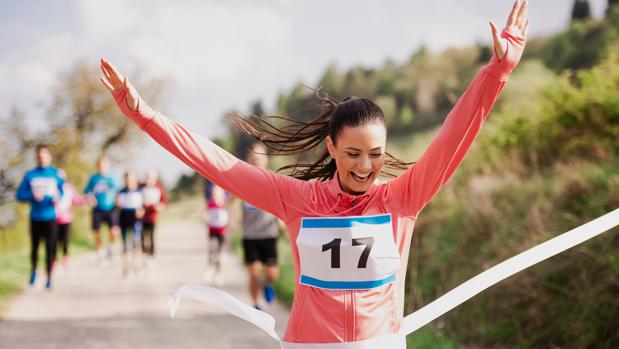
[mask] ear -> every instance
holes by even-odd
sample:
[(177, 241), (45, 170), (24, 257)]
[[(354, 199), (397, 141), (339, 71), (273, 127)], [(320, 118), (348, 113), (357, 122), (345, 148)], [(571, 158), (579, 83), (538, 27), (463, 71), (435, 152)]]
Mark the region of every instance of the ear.
[(328, 136), (327, 135), (326, 140), (327, 149), (332, 158), (335, 158), (334, 153), (335, 155), (335, 146), (330, 136)]

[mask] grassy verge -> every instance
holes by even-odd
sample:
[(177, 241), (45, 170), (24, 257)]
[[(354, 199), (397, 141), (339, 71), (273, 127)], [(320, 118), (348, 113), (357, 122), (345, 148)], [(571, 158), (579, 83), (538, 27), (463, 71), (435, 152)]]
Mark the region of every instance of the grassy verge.
[[(28, 208), (24, 205), (16, 206), (17, 218), (13, 225), (0, 229), (0, 318), (7, 308), (11, 298), (13, 296), (22, 290), (27, 284), (30, 271), (29, 244), (29, 233)], [(75, 209), (75, 219), (72, 224), (70, 245), (69, 250), (71, 255), (76, 255), (93, 249), (93, 244), (89, 226), (90, 217), (88, 208)], [(44, 245), (42, 242), (39, 248), (39, 268), (44, 267)]]

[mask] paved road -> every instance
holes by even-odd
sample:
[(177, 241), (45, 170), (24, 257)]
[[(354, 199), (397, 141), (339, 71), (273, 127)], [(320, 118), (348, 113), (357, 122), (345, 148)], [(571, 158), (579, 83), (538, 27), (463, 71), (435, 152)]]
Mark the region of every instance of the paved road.
[[(204, 283), (201, 277), (205, 262), (206, 241), (202, 224), (197, 221), (186, 221), (167, 224), (158, 231), (159, 243), (157, 264), (141, 273), (122, 279), (120, 261), (117, 257), (109, 268), (99, 268), (93, 253), (75, 257), (73, 270), (64, 273), (58, 278), (52, 291), (45, 291), (41, 285), (26, 290), (12, 301), (0, 325), (0, 348), (23, 349), (73, 348), (96, 349), (137, 349), (141, 348), (158, 349), (192, 348), (225, 349), (231, 348), (274, 349), (279, 347), (276, 342), (250, 324), (214, 309), (204, 304), (191, 301), (181, 303), (176, 319), (170, 319), (167, 307), (168, 297), (180, 286), (186, 283)], [(222, 289), (249, 303), (246, 287), (246, 274), (238, 257), (229, 253), (224, 256), (226, 283)], [(279, 335), (283, 333), (288, 314), (281, 305), (276, 304), (265, 309), (277, 319)]]

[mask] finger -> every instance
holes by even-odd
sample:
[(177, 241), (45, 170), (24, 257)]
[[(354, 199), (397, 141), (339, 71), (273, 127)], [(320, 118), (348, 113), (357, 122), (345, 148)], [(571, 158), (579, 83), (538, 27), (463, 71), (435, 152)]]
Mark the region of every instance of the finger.
[(527, 37), (529, 29), (530, 21), (528, 18), (527, 20), (524, 27), (523, 32), (523, 36), (526, 37)]
[(111, 79), (109, 72), (105, 69), (103, 62), (101, 62), (100, 66), (101, 70), (103, 73), (106, 79), (109, 80)]
[(115, 76), (119, 81), (122, 81), (123, 77), (113, 65), (109, 62), (105, 60), (103, 60), (104, 65), (105, 65), (107, 70), (109, 71), (111, 76)]
[(490, 21), (489, 24), (491, 28), (491, 33), (492, 31), (493, 38), (495, 42), (498, 41), (499, 37), (499, 33), (497, 28), (494, 22)]
[(108, 76), (108, 82), (109, 82), (116, 88), (120, 88), (122, 83), (117, 73), (115, 73), (109, 65), (109, 63), (103, 60), (102, 61), (102, 71), (103, 69), (107, 78)]
[(528, 8), (528, 1), (524, 0), (521, 5), (517, 16), (516, 25), (521, 29), (523, 29), (527, 18)]
[(516, 0), (510, 13), (508, 19), (506, 26), (507, 27), (514, 25), (518, 11), (520, 6), (519, 4), (519, 0)]
[(110, 92), (114, 92), (115, 89), (114, 88), (107, 80), (102, 77), (101, 76), (100, 80), (103, 84)]
[(494, 45), (494, 49), (499, 59), (503, 59), (505, 52), (503, 46), (503, 45), (500, 39), (499, 32), (493, 21), (489, 22), (491, 29), (493, 37)]

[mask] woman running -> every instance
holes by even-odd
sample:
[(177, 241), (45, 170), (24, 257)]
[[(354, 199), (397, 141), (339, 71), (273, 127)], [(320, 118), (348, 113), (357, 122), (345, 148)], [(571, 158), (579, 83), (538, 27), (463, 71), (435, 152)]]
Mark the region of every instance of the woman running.
[(167, 194), (159, 178), (158, 172), (154, 169), (149, 169), (146, 175), (146, 179), (141, 188), (144, 200), (144, 215), (142, 218), (142, 232), (141, 236), (142, 250), (148, 264), (154, 262), (155, 252), (155, 229), (159, 213), (164, 209), (167, 204)]
[(323, 98), (323, 109), (316, 119), (306, 124), (293, 122), (281, 128), (263, 121), (238, 120), (238, 124), (253, 135), (262, 138), (268, 146), (286, 154), (318, 151), (326, 142), (326, 150), (317, 161), (308, 165), (292, 165), (294, 178), (254, 167), (236, 158), (211, 142), (187, 130), (181, 125), (150, 108), (126, 79), (108, 62), (102, 59), (103, 84), (110, 90), (122, 112), (165, 148), (193, 169), (227, 191), (254, 206), (271, 213), (286, 223), (290, 237), (296, 281), (294, 301), (284, 339), (292, 347), (303, 347), (302, 343), (337, 343), (348, 342), (346, 348), (358, 348), (393, 336), (399, 331), (403, 317), (405, 277), (413, 228), (419, 213), (456, 170), (473, 142), (492, 106), (521, 57), (528, 28), (526, 0), (514, 4), (505, 29), (500, 36), (495, 25), (490, 23), (494, 40), (494, 54), (489, 64), (480, 71), (447, 117), (441, 129), (420, 159), (399, 176), (387, 182), (378, 182), (377, 178), (385, 166), (403, 165), (385, 153), (386, 131), (384, 116), (379, 107), (368, 99), (352, 97), (340, 103), (328, 97)]
[(120, 214), (119, 218), (122, 244), (122, 250), (123, 276), (127, 276), (132, 268), (135, 272), (139, 271), (141, 254), (141, 234), (142, 224), (140, 220), (144, 213), (144, 202), (142, 193), (138, 186), (137, 173), (130, 170), (125, 172), (125, 186), (118, 193), (116, 199), (116, 204), (120, 209)]
[[(58, 169), (59, 176), (65, 181), (63, 185), (63, 194), (60, 199), (56, 203), (56, 211), (58, 231), (58, 242), (63, 253), (62, 266), (64, 268), (69, 268), (69, 253), (70, 231), (72, 221), (74, 217), (72, 207), (75, 206), (80, 206), (84, 204), (85, 200), (71, 183), (67, 182), (66, 173), (63, 169)], [(53, 263), (56, 267), (57, 262)]]
[(213, 282), (215, 285), (222, 286), (224, 281), (223, 276), (221, 271), (222, 255), (225, 239), (225, 235), (227, 231), (229, 222), (229, 214), (227, 204), (228, 204), (225, 191), (220, 187), (216, 185), (211, 185), (210, 194), (206, 204), (205, 218), (208, 234), (208, 260), (206, 269), (202, 276), (208, 281)]

